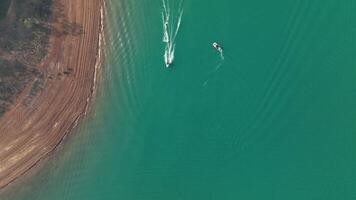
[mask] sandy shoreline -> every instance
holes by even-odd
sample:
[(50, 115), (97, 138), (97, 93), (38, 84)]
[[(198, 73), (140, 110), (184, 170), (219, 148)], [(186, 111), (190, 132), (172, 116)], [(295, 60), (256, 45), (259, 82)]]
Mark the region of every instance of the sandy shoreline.
[[(86, 113), (95, 93), (98, 72), (102, 63), (102, 55), (104, 52), (103, 24), (104, 20), (104, 0), (55, 0), (54, 11), (55, 21), (53, 25), (57, 31), (57, 34), (53, 34), (50, 41), (51, 45), (48, 56), (40, 66), (45, 75), (45, 86), (41, 92), (28, 103), (28, 99), (26, 94), (27, 90), (23, 94), (16, 103), (0, 120), (0, 188), (4, 187), (28, 171), (33, 167), (42, 159), (56, 148), (67, 134), (76, 126), (78, 122)], [(68, 26), (72, 32), (67, 33)], [(27, 103), (23, 103), (26, 99)]]

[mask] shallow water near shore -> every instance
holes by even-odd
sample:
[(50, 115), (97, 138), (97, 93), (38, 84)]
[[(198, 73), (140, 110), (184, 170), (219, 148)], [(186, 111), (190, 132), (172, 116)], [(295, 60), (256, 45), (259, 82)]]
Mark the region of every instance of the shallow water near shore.
[[(84, 120), (59, 151), (34, 175), (9, 188), (0, 195), (0, 200), (77, 200), (118, 200), (243, 199), (249, 200), (266, 199), (288, 199), (292, 200), (309, 199), (356, 199), (356, 170), (356, 123), (356, 60), (354, 55), (356, 51), (356, 5), (355, 1), (315, 0), (310, 1), (290, 0), (278, 0), (271, 2), (231, 0), (186, 0), (183, 4), (184, 11), (180, 29), (175, 42), (175, 60), (171, 68), (165, 68), (164, 57), (165, 45), (162, 41), (162, 3), (158, 0), (113, 0), (108, 3), (108, 20), (107, 43), (109, 52), (98, 97), (90, 115)], [(211, 46), (215, 40), (224, 47), (224, 60)], [(171, 9), (178, 9), (173, 2)]]

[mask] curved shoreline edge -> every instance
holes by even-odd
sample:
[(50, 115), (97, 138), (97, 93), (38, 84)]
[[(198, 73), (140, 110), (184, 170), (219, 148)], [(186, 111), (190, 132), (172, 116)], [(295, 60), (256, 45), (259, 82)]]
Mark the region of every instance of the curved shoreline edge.
[[(41, 93), (37, 95), (30, 106), (23, 104), (22, 99), (16, 102), (16, 105), (0, 119), (0, 189), (4, 188), (30, 171), (42, 160), (48, 157), (63, 141), (66, 136), (77, 126), (79, 121), (87, 114), (90, 107), (95, 98), (99, 75), (103, 64), (103, 56), (105, 53), (105, 17), (106, 9), (105, 0), (54, 0), (54, 4), (60, 9), (57, 14), (64, 17), (55, 17), (54, 25), (59, 29), (63, 29), (62, 21), (66, 21), (82, 27), (83, 34), (79, 35), (63, 35), (59, 36), (54, 34), (51, 37), (51, 45), (49, 51), (48, 56), (41, 65), (47, 77), (52, 77), (45, 80), (45, 87)], [(62, 74), (69, 69), (74, 72), (66, 77)]]

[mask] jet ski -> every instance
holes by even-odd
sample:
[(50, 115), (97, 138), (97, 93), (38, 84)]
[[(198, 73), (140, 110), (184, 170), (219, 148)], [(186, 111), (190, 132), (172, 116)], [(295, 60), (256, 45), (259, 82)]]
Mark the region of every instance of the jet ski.
[(167, 69), (172, 63), (172, 62), (168, 60), (167, 62), (166, 60), (166, 64), (165, 62)]
[(170, 52), (166, 51), (164, 56), (165, 60), (166, 67), (168, 68), (173, 62), (173, 57), (171, 53)]
[(221, 46), (222, 45), (220, 45), (216, 42), (214, 42), (213, 45), (214, 48), (221, 53), (222, 53), (223, 49)]

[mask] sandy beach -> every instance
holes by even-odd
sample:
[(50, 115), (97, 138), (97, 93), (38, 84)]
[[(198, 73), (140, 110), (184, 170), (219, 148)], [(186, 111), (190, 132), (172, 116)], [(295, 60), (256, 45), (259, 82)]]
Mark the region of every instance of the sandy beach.
[(103, 0), (55, 0), (54, 11), (54, 32), (50, 40), (50, 46), (48, 55), (41, 64), (40, 67), (45, 76), (44, 81), (44, 86), (40, 92), (33, 98), (27, 97), (32, 87), (28, 86), (10, 109), (0, 120), (0, 188), (4, 187), (12, 182), (35, 166), (38, 162), (54, 150), (60, 144), (63, 139), (77, 124), (80, 119), (84, 116), (93, 96), (95, 89), (96, 72), (101, 63), (101, 48), (100, 35), (102, 31), (103, 23)]

